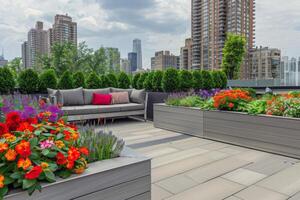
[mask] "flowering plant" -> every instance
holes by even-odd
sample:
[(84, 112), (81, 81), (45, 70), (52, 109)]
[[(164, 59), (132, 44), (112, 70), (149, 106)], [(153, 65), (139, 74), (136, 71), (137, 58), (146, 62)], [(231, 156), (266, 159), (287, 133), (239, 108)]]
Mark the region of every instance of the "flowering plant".
[[(26, 190), (31, 194), (36, 190), (41, 190), (40, 182), (55, 182), (55, 175), (65, 178), (69, 176), (73, 173), (81, 173), (87, 168), (87, 160), (89, 152), (87, 148), (78, 145), (79, 133), (76, 126), (67, 123), (63, 120), (58, 118), (58, 116), (53, 117), (53, 113), (48, 110), (47, 111), (36, 113), (32, 113), (25, 117), (20, 111), (11, 111), (6, 113), (5, 122), (0, 124), (0, 154), (1, 158), (0, 165), (0, 200), (8, 192), (9, 188), (17, 188), (21, 187)], [(54, 107), (52, 109), (57, 111), (60, 109)]]
[(243, 110), (243, 106), (247, 105), (245, 104), (251, 101), (251, 98), (249, 92), (244, 90), (239, 89), (235, 89), (233, 90), (228, 90), (222, 91), (216, 94), (213, 98), (214, 102), (214, 106), (216, 109), (234, 111), (239, 111)]

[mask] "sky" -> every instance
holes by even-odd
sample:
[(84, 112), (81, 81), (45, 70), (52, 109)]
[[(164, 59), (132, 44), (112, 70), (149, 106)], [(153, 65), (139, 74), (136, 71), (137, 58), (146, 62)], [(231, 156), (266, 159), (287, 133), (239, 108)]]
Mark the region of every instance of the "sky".
[[(21, 43), (26, 40), (28, 30), (34, 26), (36, 21), (44, 21), (44, 27), (48, 29), (52, 26), (55, 14), (64, 14), (68, 13), (78, 25), (78, 42), (86, 41), (89, 47), (96, 49), (102, 46), (107, 47), (118, 47), (121, 53), (121, 57), (126, 58), (128, 52), (132, 51), (132, 40), (138, 38), (142, 40), (143, 60), (144, 67), (150, 67), (150, 58), (154, 55), (155, 51), (168, 50), (179, 56), (180, 47), (184, 45), (184, 40), (191, 36), (191, 0), (54, 0), (0, 0), (0, 48), (4, 49), (5, 56), (8, 60), (21, 55)], [(300, 56), (300, 0), (279, 0), (256, 0), (256, 45), (280, 48), (283, 55), (298, 57)]]

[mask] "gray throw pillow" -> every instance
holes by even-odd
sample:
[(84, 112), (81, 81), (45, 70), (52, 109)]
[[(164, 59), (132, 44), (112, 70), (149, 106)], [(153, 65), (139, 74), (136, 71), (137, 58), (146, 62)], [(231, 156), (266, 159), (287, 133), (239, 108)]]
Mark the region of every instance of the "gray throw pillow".
[(93, 95), (93, 93), (104, 94), (109, 94), (110, 92), (110, 88), (104, 88), (102, 89), (83, 89), (84, 103), (86, 105), (92, 105)]
[(145, 89), (139, 90), (133, 89), (131, 94), (130, 97), (131, 102), (136, 103), (143, 104), (145, 103), (146, 93)]
[(124, 91), (128, 92), (129, 97), (130, 96), (133, 90), (134, 89), (127, 89), (115, 88), (111, 88), (111, 92), (115, 93), (118, 92), (126, 92)]
[(57, 96), (61, 95), (62, 99), (62, 102), (63, 106), (69, 106), (80, 105), (84, 105), (83, 90), (83, 89), (81, 86), (80, 88), (65, 90), (60, 90), (57, 92)]

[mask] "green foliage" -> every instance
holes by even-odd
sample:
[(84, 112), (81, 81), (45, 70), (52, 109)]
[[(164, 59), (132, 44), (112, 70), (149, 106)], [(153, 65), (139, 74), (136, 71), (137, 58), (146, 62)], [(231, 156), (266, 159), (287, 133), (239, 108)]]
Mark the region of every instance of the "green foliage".
[(162, 87), (165, 92), (173, 92), (178, 91), (180, 84), (179, 79), (179, 75), (177, 70), (173, 68), (168, 68), (165, 72), (162, 81)]
[(150, 72), (146, 78), (144, 82), (143, 87), (144, 88), (148, 91), (153, 91), (153, 82), (154, 72)]
[(189, 91), (192, 87), (193, 89), (193, 76), (191, 72), (187, 70), (181, 70), (179, 73), (180, 87), (181, 91)]
[(207, 90), (213, 89), (213, 80), (212, 76), (210, 72), (205, 70), (203, 70), (201, 71), (202, 83), (202, 89), (206, 89)]
[(62, 75), (59, 80), (58, 87), (60, 89), (72, 89), (74, 88), (74, 84), (73, 77), (71, 73), (72, 72), (66, 71), (62, 74)]
[(107, 57), (105, 52), (105, 48), (101, 47), (101, 48), (95, 51), (92, 59), (91, 66), (91, 71), (92, 71), (98, 74), (103, 74), (107, 71), (108, 67), (107, 65), (108, 65)]
[(135, 74), (132, 80), (132, 87), (137, 89), (138, 87), (138, 82), (141, 75), (142, 74), (138, 73), (136, 74)]
[(36, 92), (38, 89), (39, 83), (39, 79), (38, 75), (34, 70), (30, 69), (27, 69), (21, 72), (18, 80), (20, 89), (21, 92), (24, 93), (30, 94)]
[(121, 72), (118, 77), (118, 87), (123, 89), (127, 89), (130, 88), (130, 80), (128, 76), (125, 72)]
[(45, 71), (40, 75), (39, 81), (40, 80), (39, 86), (39, 90), (42, 92), (46, 92), (48, 87), (53, 89), (57, 88), (57, 77), (55, 71), (53, 69), (49, 69)]
[(153, 91), (155, 92), (159, 92), (163, 91), (162, 86), (162, 81), (164, 74), (164, 72), (160, 70), (156, 71), (155, 71), (153, 76), (152, 83)]
[(88, 89), (97, 89), (102, 88), (102, 82), (98, 75), (95, 72), (91, 72), (89, 75), (87, 80), (86, 83)]
[(300, 118), (300, 99), (298, 98), (290, 98), (292, 99), (287, 99), (285, 102), (285, 110), (283, 115), (287, 117), (289, 117)]
[(213, 71), (211, 72), (213, 83), (213, 88), (217, 88), (221, 89), (223, 86), (223, 81), (221, 76), (220, 71)]
[(107, 77), (107, 79), (109, 83), (108, 82), (108, 87), (118, 87), (118, 82), (117, 77), (115, 73), (110, 73), (106, 75)]
[(10, 69), (12, 74), (16, 77), (21, 71), (22, 67), (23, 67), (22, 63), (22, 59), (19, 57), (17, 57), (7, 63), (4, 67), (6, 67)]
[(227, 80), (228, 82), (226, 74), (223, 70), (221, 71), (219, 71), (222, 83), (221, 85), (221, 89), (223, 89), (227, 88)]
[(95, 128), (92, 128), (88, 127), (83, 130), (79, 131), (81, 132), (80, 145), (87, 147), (89, 150), (88, 162), (92, 162), (104, 160), (119, 157), (124, 147), (125, 143), (124, 141), (119, 139), (115, 136), (111, 132), (107, 133), (103, 131), (97, 132), (96, 133)]
[(200, 70), (196, 70), (194, 71), (193, 72), (193, 81), (194, 85), (193, 86), (195, 90), (198, 90), (203, 89), (203, 85), (202, 72)]
[(105, 74), (101, 75), (100, 74), (100, 78), (102, 83), (102, 87), (105, 88), (110, 87), (110, 81), (107, 76), (108, 75), (103, 75)]
[(145, 72), (143, 73), (142, 73), (137, 83), (137, 89), (143, 89), (144, 87), (144, 82), (146, 79), (148, 75), (148, 74), (149, 73)]
[(0, 94), (7, 94), (13, 92), (13, 91), (15, 87), (15, 80), (12, 71), (7, 67), (3, 67), (5, 68), (0, 68)]
[(228, 78), (229, 79), (236, 79), (239, 77), (240, 67), (243, 61), (244, 56), (246, 52), (246, 39), (243, 37), (239, 35), (233, 34), (228, 34), (227, 37), (223, 50), (222, 67)]
[(83, 72), (79, 71), (78, 71), (74, 74), (73, 73), (73, 78), (74, 86), (73, 84), (74, 88), (84, 87), (83, 88), (87, 87), (86, 86), (84, 73), (83, 75)]
[(267, 102), (266, 100), (255, 100), (247, 104), (246, 109), (249, 114), (257, 115), (260, 114), (265, 114), (266, 110)]

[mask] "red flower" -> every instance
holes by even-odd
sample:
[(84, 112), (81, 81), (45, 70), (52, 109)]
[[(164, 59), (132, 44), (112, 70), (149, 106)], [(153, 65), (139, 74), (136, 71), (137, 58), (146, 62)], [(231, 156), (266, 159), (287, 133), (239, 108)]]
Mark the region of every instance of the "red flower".
[(6, 117), (6, 123), (8, 127), (9, 131), (15, 131), (19, 126), (20, 121), (21, 123), (21, 117), (19, 113), (17, 112), (11, 112), (7, 114)]
[(27, 122), (24, 122), (20, 123), (18, 128), (15, 130), (22, 132), (27, 131), (31, 132), (35, 129), (32, 125), (31, 127), (31, 124)]
[(64, 139), (68, 141), (72, 138), (71, 135), (72, 134), (68, 131), (64, 130), (63, 132), (65, 136), (65, 138)]
[(30, 124), (38, 124), (38, 120), (35, 116), (34, 118), (30, 118), (26, 119), (26, 123), (27, 122)]
[(73, 169), (74, 165), (74, 161), (72, 160), (67, 160), (67, 163), (66, 168), (70, 170), (71, 169)]
[(81, 147), (80, 149), (79, 147), (79, 151), (83, 154), (87, 156), (89, 155), (89, 150), (85, 147)]
[(234, 104), (232, 103), (230, 103), (228, 104), (229, 108), (233, 108), (234, 106)]
[(18, 144), (16, 145), (15, 149), (18, 154), (22, 157), (24, 158), (30, 156), (31, 152), (30, 145), (30, 143), (24, 140), (23, 140)]
[(40, 175), (42, 172), (42, 167), (40, 166), (36, 166), (34, 167), (30, 170), (30, 171), (25, 174), (25, 178), (28, 179), (32, 180), (33, 179), (37, 179)]
[(67, 160), (65, 156), (60, 152), (58, 152), (56, 156), (56, 160), (57, 158), (56, 162), (58, 165), (62, 165), (66, 164)]
[(7, 125), (3, 123), (0, 123), (0, 136), (1, 136), (9, 132)]
[(77, 160), (80, 158), (80, 153), (77, 148), (73, 147), (71, 147), (68, 152), (68, 160), (76, 161)]

